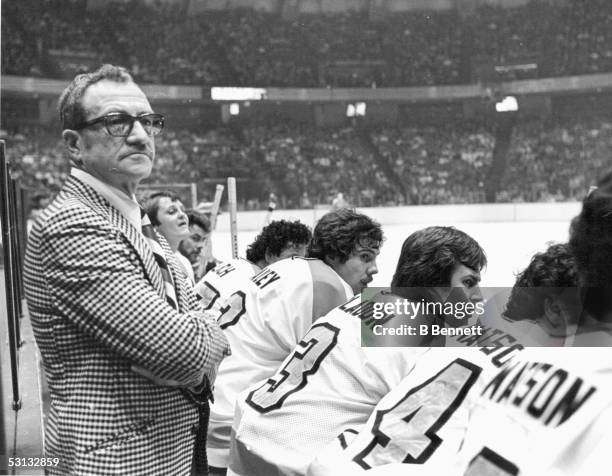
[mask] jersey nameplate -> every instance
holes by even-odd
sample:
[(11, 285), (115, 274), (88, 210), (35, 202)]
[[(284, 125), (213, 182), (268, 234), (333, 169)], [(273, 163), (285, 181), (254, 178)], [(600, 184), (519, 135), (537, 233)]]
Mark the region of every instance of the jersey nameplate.
[(222, 277), (231, 272), (235, 270), (235, 267), (230, 263), (228, 263), (221, 266), (215, 267), (213, 271), (220, 277)]
[(572, 376), (568, 371), (548, 363), (536, 362), (516, 362), (503, 369), (489, 382), (482, 392), (483, 396), (499, 403), (503, 401), (507, 404), (521, 409), (534, 418), (539, 419), (546, 425), (553, 423), (558, 426), (577, 412), (580, 408), (596, 391), (596, 387), (590, 385), (586, 388), (582, 378)]
[(266, 268), (251, 278), (252, 281), (261, 289), (263, 289), (270, 284), (278, 280), (280, 280), (280, 276), (273, 270)]

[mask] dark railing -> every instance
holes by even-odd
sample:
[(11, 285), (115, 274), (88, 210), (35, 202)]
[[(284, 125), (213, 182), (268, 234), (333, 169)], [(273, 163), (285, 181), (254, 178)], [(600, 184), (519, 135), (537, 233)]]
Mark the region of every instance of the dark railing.
[[(7, 448), (5, 438), (5, 428), (4, 413), (0, 408), (0, 472), (8, 473)], [(3, 394), (2, 373), (2, 367), (0, 364), (0, 396), (4, 395)]]
[(22, 313), (22, 301), (23, 295), (22, 278), (23, 239), (26, 235), (25, 220), (23, 202), (23, 195), (16, 182), (11, 176), (10, 167), (5, 152), (5, 142), (0, 140), (0, 224), (2, 231), (2, 239), (4, 258), (4, 268), (8, 335), (12, 390), (12, 405), (14, 410), (20, 410), (21, 402), (18, 375), (18, 349), (21, 345), (20, 324), (20, 317)]
[[(0, 474), (21, 474), (17, 467), (7, 468), (7, 457), (38, 456), (42, 455), (44, 446), (42, 428), (40, 376), (36, 356), (36, 348), (27, 316), (27, 309), (24, 304), (23, 265), (27, 233), (26, 204), (26, 192), (14, 177), (14, 169), (6, 155), (5, 142), (0, 140), (0, 226), (2, 231), (3, 269), (5, 284), (6, 318), (2, 310), (0, 325), (2, 332), (0, 340), (8, 342), (8, 353), (3, 346), (0, 353), (0, 368), (6, 379), (0, 390)], [(9, 370), (12, 393), (11, 406), (5, 405), (8, 401), (8, 374)]]

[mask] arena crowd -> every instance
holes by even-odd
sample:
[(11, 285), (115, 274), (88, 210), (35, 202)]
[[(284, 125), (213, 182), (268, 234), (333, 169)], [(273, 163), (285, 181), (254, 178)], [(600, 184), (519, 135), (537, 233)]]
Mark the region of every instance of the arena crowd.
[[(380, 127), (369, 131), (375, 151), (364, 144), (356, 128), (326, 129), (286, 122), (264, 125), (246, 125), (239, 136), (226, 128), (214, 128), (203, 135), (183, 130), (175, 131), (170, 128), (157, 138), (157, 157), (149, 183), (153, 185), (196, 182), (203, 178), (213, 180), (200, 187), (204, 199), (213, 200), (214, 179), (223, 184), (227, 176), (249, 178), (240, 184), (240, 210), (255, 210), (265, 208), (270, 192), (278, 196), (278, 206), (284, 208), (309, 208), (316, 204), (330, 204), (333, 196), (340, 191), (353, 206), (391, 206), (405, 204), (481, 203), (485, 201), (484, 189), (492, 157), (494, 142), (493, 134), (486, 126), (462, 121), (435, 127)], [(606, 165), (612, 150), (612, 119), (604, 116), (558, 120), (533, 120), (515, 125), (506, 171), (496, 196), (498, 202), (571, 201), (581, 199)], [(16, 168), (16, 175), (31, 193), (52, 195), (64, 181), (69, 168), (61, 144), (50, 129), (31, 127), (7, 134), (7, 151)]]
[[(172, 84), (299, 87), (377, 87), (464, 84), (473, 82), (474, 60), (485, 57), (501, 63), (538, 62), (540, 77), (552, 77), (612, 71), (612, 6), (605, 0), (555, 2), (533, 1), (515, 9), (483, 5), (469, 12), (397, 12), (378, 18), (371, 18), (366, 11), (352, 11), (329, 14), (302, 14), (287, 21), (277, 14), (249, 9), (234, 9), (187, 14), (174, 3), (106, 2), (98, 9), (86, 9), (87, 0), (23, 0), (5, 3), (2, 18), (4, 35), (2, 70), (4, 74), (50, 77), (63, 75), (53, 64), (53, 54), (74, 53), (63, 70), (74, 73), (105, 61), (125, 64), (139, 81), (157, 84)], [(531, 72), (516, 70), (504, 79), (520, 79)]]

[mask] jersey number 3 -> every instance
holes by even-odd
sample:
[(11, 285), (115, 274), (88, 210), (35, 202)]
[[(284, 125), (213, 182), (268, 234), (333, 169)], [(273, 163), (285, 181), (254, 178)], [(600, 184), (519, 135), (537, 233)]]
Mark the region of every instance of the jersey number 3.
[(437, 433), (462, 403), (466, 395), (478, 378), (482, 368), (462, 359), (456, 359), (434, 376), (418, 386), (411, 389), (391, 407), (377, 412), (372, 428), (372, 439), (368, 445), (352, 459), (365, 469), (392, 462), (399, 463), (424, 464), (442, 442)]
[(281, 407), (287, 397), (303, 388), (307, 383), (308, 376), (314, 374), (318, 369), (321, 362), (336, 344), (338, 339), (339, 329), (328, 323), (320, 323), (313, 326), (300, 342), (285, 365), (272, 377), (257, 389), (249, 393), (246, 402), (253, 408), (261, 413), (265, 413)]
[(219, 326), (224, 329), (237, 323), (240, 318), (245, 314), (245, 302), (246, 296), (243, 291), (235, 291), (225, 303), (225, 306), (220, 308), (220, 313), (217, 319)]

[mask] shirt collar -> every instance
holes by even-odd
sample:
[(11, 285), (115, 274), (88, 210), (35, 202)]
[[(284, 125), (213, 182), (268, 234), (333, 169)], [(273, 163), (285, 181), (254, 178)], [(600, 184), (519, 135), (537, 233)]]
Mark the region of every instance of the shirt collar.
[(141, 230), (142, 227), (140, 207), (134, 195), (130, 196), (117, 188), (103, 182), (86, 171), (72, 166), (70, 174), (91, 187), (103, 197), (125, 217), (137, 230)]

